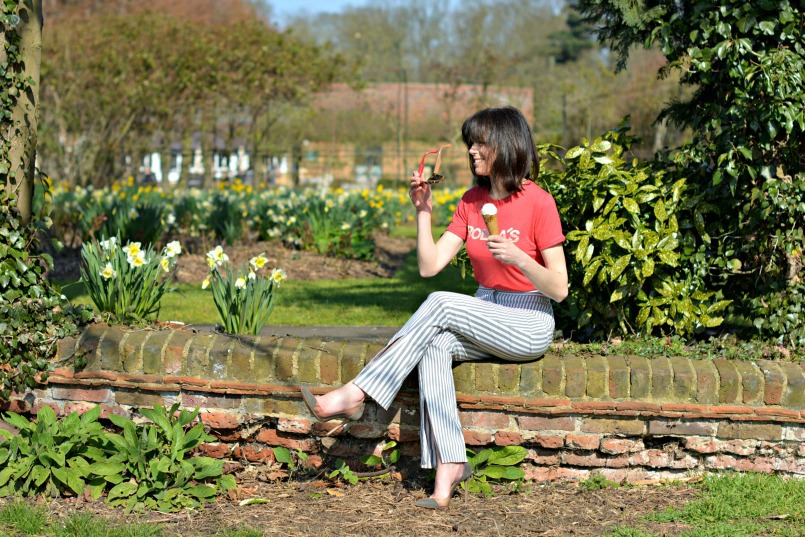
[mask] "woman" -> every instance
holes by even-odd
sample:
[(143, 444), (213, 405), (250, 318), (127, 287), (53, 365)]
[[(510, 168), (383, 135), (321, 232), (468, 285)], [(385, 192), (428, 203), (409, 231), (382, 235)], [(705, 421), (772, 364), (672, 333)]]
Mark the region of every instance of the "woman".
[[(452, 360), (481, 360), (493, 357), (516, 362), (534, 361), (542, 356), (552, 341), (554, 322), (550, 299), (560, 302), (566, 297), (568, 289), (561, 225), (553, 197), (534, 183), (539, 170), (539, 160), (527, 121), (519, 110), (509, 107), (482, 109), (464, 122), (462, 131), (476, 185), (464, 194), (445, 233), (434, 243), (431, 230), (432, 199), (430, 186), (417, 171), (411, 177), (410, 197), (417, 211), (417, 256), (421, 276), (432, 277), (442, 270), (465, 245), (480, 287), (474, 297), (448, 292), (434, 292), (389, 343), (354, 380), (318, 398), (302, 387), (303, 399), (316, 419), (360, 419), (367, 396), (387, 410), (408, 374), (418, 366), (420, 393), (422, 468), (437, 468), (433, 495), (416, 503), (419, 507), (445, 509), (456, 486), (471, 476), (458, 412), (452, 372)], [(489, 203), (497, 208), (500, 231), (498, 235), (489, 235), (480, 209)]]

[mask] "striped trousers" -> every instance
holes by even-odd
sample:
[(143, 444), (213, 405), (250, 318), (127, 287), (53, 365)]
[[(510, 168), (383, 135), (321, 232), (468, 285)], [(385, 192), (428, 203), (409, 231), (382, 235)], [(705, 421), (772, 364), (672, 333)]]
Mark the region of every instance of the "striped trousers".
[(366, 365), (353, 382), (385, 410), (389, 408), (405, 379), (414, 368), (418, 368), (420, 397), (422, 468), (433, 468), (440, 462), (466, 462), (466, 450), (458, 413), (452, 369), (453, 360), (466, 361), (496, 358), (516, 362), (534, 361), (547, 351), (555, 331), (551, 300), (538, 292), (522, 293), (498, 291), (481, 287), (474, 297), (450, 292), (433, 292), (387, 345)]

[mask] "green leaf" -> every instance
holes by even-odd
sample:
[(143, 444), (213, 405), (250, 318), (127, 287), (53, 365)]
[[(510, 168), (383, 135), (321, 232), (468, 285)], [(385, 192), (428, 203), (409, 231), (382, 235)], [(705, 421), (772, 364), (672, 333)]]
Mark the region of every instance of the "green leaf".
[(625, 269), (629, 264), (632, 258), (632, 254), (625, 254), (618, 259), (609, 270), (610, 276), (610, 282), (615, 281)]
[(134, 494), (137, 490), (137, 484), (130, 482), (124, 482), (117, 485), (110, 490), (107, 497), (107, 501), (111, 501), (117, 498), (126, 498)]
[(278, 446), (272, 448), (274, 453), (275, 460), (280, 463), (289, 465), (292, 464), (292, 460), (290, 451), (286, 448)]
[(584, 148), (579, 146), (572, 148), (566, 152), (565, 157), (566, 160), (570, 160), (574, 159), (578, 157), (584, 152)]
[(493, 453), (489, 457), (487, 462), (490, 464), (502, 465), (504, 466), (518, 464), (524, 459), (527, 453), (526, 449), (521, 446), (505, 446), (505, 447), (493, 449)]
[(623, 205), (626, 210), (635, 215), (640, 215), (640, 210), (639, 206), (635, 200), (631, 198), (624, 197), (622, 200)]

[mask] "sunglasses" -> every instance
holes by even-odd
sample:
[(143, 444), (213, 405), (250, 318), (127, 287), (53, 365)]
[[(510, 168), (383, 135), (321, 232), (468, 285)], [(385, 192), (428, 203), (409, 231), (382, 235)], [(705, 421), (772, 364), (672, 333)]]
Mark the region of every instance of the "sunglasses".
[(419, 166), (418, 173), (421, 176), (424, 169), (426, 157), (432, 154), (437, 154), (436, 162), (432, 174), (425, 182), (428, 184), (435, 184), (443, 182), (445, 178), (438, 173), (441, 163), (441, 152), (444, 148), (451, 147), (451, 144), (442, 145), (439, 149), (427, 152), (423, 155)]

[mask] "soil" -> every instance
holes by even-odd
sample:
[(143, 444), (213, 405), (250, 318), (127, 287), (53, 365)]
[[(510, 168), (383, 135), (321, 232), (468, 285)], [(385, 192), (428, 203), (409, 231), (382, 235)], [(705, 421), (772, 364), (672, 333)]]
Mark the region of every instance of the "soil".
[[(159, 525), (164, 536), (210, 536), (240, 530), (245, 534), (296, 536), (376, 536), (389, 537), (466, 535), (555, 536), (602, 536), (622, 525), (660, 536), (677, 535), (691, 528), (679, 523), (646, 523), (642, 519), (648, 513), (662, 511), (671, 506), (679, 507), (697, 496), (698, 492), (689, 485), (647, 485), (588, 490), (576, 483), (528, 484), (519, 494), (509, 494), (501, 487), (489, 498), (473, 493), (465, 500), (457, 493), (446, 511), (425, 510), (414, 505), (415, 500), (426, 496), (430, 484), (423, 478), (409, 478), (399, 481), (387, 476), (344, 486), (313, 479), (304, 479), (266, 483), (255, 478), (259, 471), (247, 471), (237, 474), (238, 492), (234, 498), (220, 498), (199, 510), (170, 513), (148, 512), (127, 514), (100, 501), (86, 502), (80, 498), (40, 501), (48, 510), (52, 524), (75, 513), (92, 513), (107, 520), (114, 526), (150, 523)], [(262, 499), (265, 504), (239, 505), (245, 499)]]
[[(223, 248), (235, 268), (263, 252), (269, 260), (268, 267), (284, 269), (291, 280), (338, 279), (372, 277), (391, 277), (404, 262), (407, 256), (415, 247), (415, 238), (393, 237), (383, 234), (376, 234), (374, 238), (376, 246), (374, 259), (369, 261), (329, 257), (316, 252), (293, 249), (288, 247), (279, 241), (265, 242), (245, 242)], [(206, 260), (206, 253), (214, 248), (217, 243), (205, 243), (197, 239), (180, 240), (183, 247), (183, 252), (180, 257), (175, 278), (178, 283), (200, 283), (206, 278), (208, 271)], [(76, 281), (80, 276), (80, 249), (65, 249), (58, 254), (54, 254), (54, 269), (48, 274), (49, 278), (60, 281)]]

